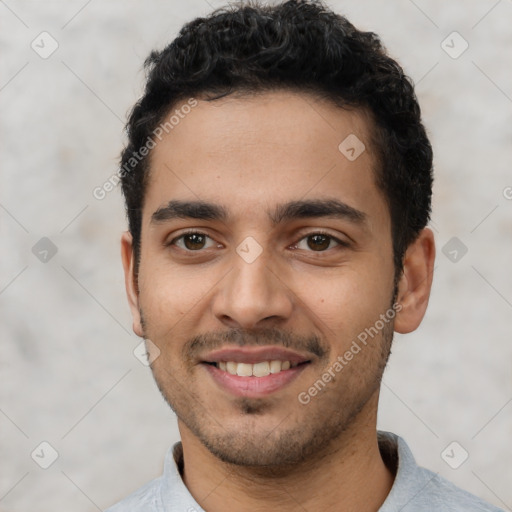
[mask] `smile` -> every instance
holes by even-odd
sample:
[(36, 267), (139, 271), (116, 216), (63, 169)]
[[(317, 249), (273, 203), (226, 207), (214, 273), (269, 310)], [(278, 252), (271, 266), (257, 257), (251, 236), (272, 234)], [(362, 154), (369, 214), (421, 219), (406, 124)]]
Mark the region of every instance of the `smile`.
[(264, 347), (228, 347), (210, 352), (203, 357), (201, 361), (202, 365), (208, 372), (210, 376), (221, 389), (231, 395), (253, 398), (263, 397), (281, 390), (290, 383), (312, 362), (310, 354), (303, 354), (283, 347), (271, 346)]
[(267, 376), (271, 374), (276, 374), (305, 363), (300, 363), (288, 361), (274, 360), (269, 361), (263, 361), (252, 364), (248, 363), (241, 363), (233, 361), (221, 361), (217, 363), (213, 363), (217, 368), (230, 374), (246, 377), (257, 377), (259, 378)]

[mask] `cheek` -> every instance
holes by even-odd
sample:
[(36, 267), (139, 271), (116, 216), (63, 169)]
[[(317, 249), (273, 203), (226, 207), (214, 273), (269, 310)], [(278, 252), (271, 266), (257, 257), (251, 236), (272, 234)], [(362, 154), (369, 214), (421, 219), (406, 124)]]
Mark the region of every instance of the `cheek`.
[(181, 272), (177, 269), (171, 267), (167, 264), (160, 264), (153, 260), (152, 264), (141, 266), (139, 277), (139, 283), (140, 293), (139, 300), (146, 324), (153, 332), (154, 335), (167, 331), (195, 307), (200, 307), (200, 301), (204, 291), (204, 287), (199, 276)]
[(381, 275), (371, 275), (367, 272), (359, 272), (355, 270), (340, 270), (337, 274), (333, 273), (321, 279), (317, 277), (312, 287), (312, 279), (305, 280), (301, 283), (297, 282), (303, 302), (312, 314), (312, 318), (320, 321), (319, 327), (327, 337), (333, 339), (332, 343), (335, 350), (340, 350), (348, 343), (367, 328), (375, 324), (381, 314), (385, 313), (390, 306), (390, 301), (392, 290), (388, 279), (384, 280)]

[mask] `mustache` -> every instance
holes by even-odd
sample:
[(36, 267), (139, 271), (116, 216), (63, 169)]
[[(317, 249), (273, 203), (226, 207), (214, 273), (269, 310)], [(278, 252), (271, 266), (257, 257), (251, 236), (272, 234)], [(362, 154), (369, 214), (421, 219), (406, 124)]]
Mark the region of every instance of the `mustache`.
[(273, 328), (267, 328), (265, 329), (252, 330), (244, 329), (233, 329), (226, 331), (205, 333), (194, 336), (184, 345), (182, 350), (184, 359), (197, 360), (204, 352), (218, 349), (228, 344), (241, 347), (248, 346), (263, 346), (267, 345), (278, 346), (301, 352), (308, 352), (313, 354), (321, 359), (327, 356), (330, 352), (328, 344), (323, 341), (318, 335), (314, 334), (304, 336)]

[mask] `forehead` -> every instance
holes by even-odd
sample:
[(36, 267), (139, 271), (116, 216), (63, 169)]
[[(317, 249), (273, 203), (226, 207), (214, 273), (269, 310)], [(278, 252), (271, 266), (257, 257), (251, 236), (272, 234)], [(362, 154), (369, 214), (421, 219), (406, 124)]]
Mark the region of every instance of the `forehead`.
[(146, 192), (143, 222), (147, 224), (152, 213), (172, 199), (202, 200), (227, 206), (228, 214), (241, 215), (251, 210), (254, 221), (263, 210), (262, 205), (270, 206), (309, 197), (320, 198), (337, 198), (359, 210), (366, 201), (376, 214), (387, 215), (383, 198), (375, 186), (374, 171), (376, 160), (370, 138), (371, 122), (364, 111), (342, 109), (330, 103), (302, 93), (279, 91), (244, 97), (228, 97), (209, 102), (198, 99), (194, 108), (179, 110), (186, 102), (176, 105), (168, 115), (175, 114), (175, 123), (152, 150), (149, 181)]

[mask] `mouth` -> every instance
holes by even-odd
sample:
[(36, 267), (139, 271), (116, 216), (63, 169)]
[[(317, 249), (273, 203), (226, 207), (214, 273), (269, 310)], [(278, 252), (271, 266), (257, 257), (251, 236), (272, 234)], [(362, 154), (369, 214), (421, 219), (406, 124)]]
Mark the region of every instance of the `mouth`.
[(255, 363), (247, 363), (232, 361), (206, 362), (204, 363), (214, 366), (220, 370), (226, 372), (231, 375), (236, 375), (242, 377), (254, 377), (261, 378), (273, 374), (277, 374), (303, 364), (307, 364), (311, 361), (306, 361), (298, 363), (287, 360), (283, 361), (279, 360), (270, 360), (268, 361), (262, 361)]
[(254, 398), (266, 396), (282, 389), (295, 379), (313, 360), (290, 350), (276, 347), (257, 348), (241, 347), (237, 348), (219, 350), (211, 353), (201, 362), (213, 379), (221, 389), (234, 395)]

